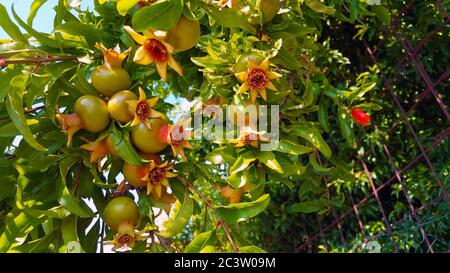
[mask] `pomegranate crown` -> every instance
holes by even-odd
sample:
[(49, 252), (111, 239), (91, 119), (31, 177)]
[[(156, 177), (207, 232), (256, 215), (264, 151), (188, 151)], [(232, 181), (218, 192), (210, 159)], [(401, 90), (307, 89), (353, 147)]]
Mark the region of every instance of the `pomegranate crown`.
[(96, 43), (96, 48), (98, 48), (102, 53), (104, 57), (104, 61), (106, 66), (110, 68), (117, 68), (121, 67), (124, 60), (131, 52), (131, 48), (130, 48), (123, 52), (120, 52), (120, 49), (118, 45), (113, 49), (109, 49), (105, 47), (102, 43)]

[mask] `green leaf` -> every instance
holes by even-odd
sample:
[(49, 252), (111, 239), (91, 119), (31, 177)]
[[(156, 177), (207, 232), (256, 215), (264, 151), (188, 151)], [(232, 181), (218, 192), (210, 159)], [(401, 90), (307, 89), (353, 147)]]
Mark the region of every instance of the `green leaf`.
[(234, 163), (230, 168), (230, 173), (231, 175), (236, 173), (245, 169), (253, 162), (257, 159), (255, 153), (256, 152), (250, 151), (247, 152), (239, 156)]
[(276, 151), (278, 151), (283, 153), (287, 153), (293, 155), (300, 155), (312, 152), (315, 149), (306, 146), (297, 144), (289, 141), (287, 140), (281, 140), (278, 144)]
[(229, 206), (220, 206), (216, 207), (217, 214), (219, 218), (229, 223), (233, 224), (237, 224), (238, 222), (245, 221), (259, 214), (264, 211), (270, 202), (270, 198), (269, 194), (265, 194), (256, 200), (251, 202), (246, 202), (228, 205)]
[(345, 106), (340, 105), (338, 108), (338, 117), (340, 128), (341, 133), (343, 137), (347, 140), (349, 146), (351, 147), (355, 147), (356, 143), (355, 142), (355, 138), (354, 131), (352, 127), (352, 118), (348, 110)]
[(33, 22), (34, 19), (38, 11), (43, 4), (47, 2), (47, 0), (34, 0), (30, 7), (30, 10), (29, 15), (27, 19), (27, 24), (31, 26), (32, 26)]
[[(1, 201), (6, 198), (11, 197), (13, 197), (15, 193), (16, 183), (16, 178), (15, 180), (13, 176), (9, 179), (2, 177), (2, 183), (0, 183), (0, 201)], [(1, 168), (2, 173), (4, 176), (3, 168)], [(15, 168), (13, 168), (9, 171), (14, 172), (11, 170)]]
[(391, 19), (391, 15), (389, 9), (381, 5), (376, 5), (372, 7), (372, 10), (384, 25), (390, 25), (392, 20)]
[(284, 173), (283, 169), (280, 165), (276, 159), (274, 154), (271, 152), (265, 151), (267, 152), (260, 152), (258, 156), (258, 160), (271, 169), (279, 173)]
[(358, 17), (359, 13), (359, 0), (351, 0), (350, 5), (350, 20), (353, 24)]
[(64, 183), (66, 183), (66, 178), (68, 173), (71, 168), (79, 159), (78, 157), (71, 156), (67, 156), (63, 158), (60, 161), (59, 165), (60, 173)]
[[(84, 159), (83, 157), (83, 163), (88, 169), (92, 179), (91, 180), (95, 185), (103, 189), (113, 189), (117, 187), (117, 183), (104, 183), (104, 181), (100, 177), (98, 173), (98, 165), (91, 162), (89, 158), (85, 157)], [(83, 173), (84, 172), (80, 173), (83, 174)]]
[(183, 9), (183, 0), (167, 0), (165, 1), (160, 1), (152, 4), (152, 5), (142, 8), (133, 15), (132, 20), (133, 29), (138, 32), (142, 32), (150, 28), (161, 30), (168, 30), (176, 25), (182, 13)]
[(1, 102), (5, 99), (9, 92), (10, 87), (10, 83), (13, 78), (18, 74), (21, 72), (17, 71), (8, 69), (5, 71), (0, 71), (0, 78), (2, 79), (0, 82), (0, 102)]
[(332, 100), (336, 102), (338, 98), (338, 94), (337, 89), (330, 85), (327, 85), (324, 90), (325, 91), (323, 91), (326, 96), (331, 98)]
[(350, 97), (352, 100), (358, 97), (359, 98), (363, 97), (366, 93), (372, 90), (376, 87), (377, 83), (375, 82), (371, 82), (373, 83), (368, 83), (363, 85), (358, 89), (357, 89), (358, 91), (353, 93)]
[(125, 16), (129, 10), (139, 2), (138, 0), (118, 0), (117, 3), (117, 11), (118, 11), (120, 15)]
[(166, 237), (170, 237), (175, 235), (181, 232), (189, 221), (192, 215), (193, 211), (193, 201), (189, 195), (189, 191), (186, 191), (184, 197), (182, 204), (177, 200), (171, 212), (168, 220), (163, 223), (162, 230), (160, 233), (161, 236)]
[(51, 244), (55, 244), (56, 240), (58, 240), (59, 234), (59, 230), (55, 230), (47, 234), (43, 237), (36, 240), (31, 241), (21, 245), (13, 247), (9, 252), (14, 253), (44, 253), (50, 251)]
[(81, 217), (93, 217), (94, 215), (90, 209), (80, 206), (79, 200), (75, 197), (71, 195), (66, 185), (66, 177), (70, 169), (79, 159), (78, 157), (68, 156), (63, 159), (59, 162), (60, 173), (61, 177), (56, 178), (56, 190), (58, 197), (58, 202), (65, 208), (71, 212), (80, 216)]
[(301, 68), (301, 64), (300, 63), (294, 55), (286, 49), (285, 48), (281, 48), (278, 52), (278, 53), (276, 57), (278, 63), (282, 63), (285, 67), (291, 70), (296, 70)]
[(64, 24), (60, 25), (55, 28), (55, 31), (61, 32), (76, 36), (80, 36), (84, 38), (87, 44), (90, 48), (94, 48), (95, 44), (101, 40), (102, 40), (102, 36), (106, 35), (100, 30), (91, 25), (85, 24), (79, 22), (71, 21), (73, 22), (68, 22)]
[(7, 100), (7, 111), (13, 123), (24, 139), (30, 146), (39, 151), (47, 151), (47, 149), (37, 142), (32, 133), (28, 125), (25, 115), (23, 107), (23, 98), (29, 77), (29, 74), (21, 74), (13, 78), (11, 82)]
[[(297, 174), (296, 171), (300, 173), (301, 174), (300, 172), (304, 172), (305, 167), (296, 165), (292, 165), (290, 166), (284, 166), (287, 167), (286, 170), (286, 171), (283, 176), (275, 172), (271, 172), (269, 175), (271, 179), (277, 182), (282, 183), (288, 187), (292, 190), (293, 189), (295, 185), (291, 182), (287, 176), (293, 175), (292, 172), (295, 176)], [(299, 170), (299, 168), (302, 168), (302, 170)]]
[[(93, 217), (94, 213), (89, 209), (81, 206), (79, 202), (75, 197), (71, 195), (69, 191), (66, 187), (58, 186), (56, 187), (61, 188), (63, 189), (57, 189), (58, 193), (58, 202), (69, 211), (81, 217)], [(57, 179), (57, 184), (62, 184), (61, 179)]]
[(214, 164), (220, 164), (225, 162), (232, 163), (235, 161), (235, 151), (233, 147), (228, 145), (226, 146), (221, 146), (213, 150), (206, 155), (205, 154), (205, 159), (213, 163)]
[(80, 253), (84, 252), (79, 241), (78, 235), (77, 232), (77, 219), (75, 215), (72, 215), (63, 220), (61, 228), (63, 238), (67, 253)]
[(76, 73), (76, 76), (74, 80), (75, 87), (76, 87), (78, 91), (85, 95), (89, 95), (98, 96), (99, 94), (95, 88), (86, 80), (85, 74), (85, 70), (80, 67), (79, 67)]
[(307, 107), (311, 105), (314, 101), (314, 98), (313, 85), (309, 80), (306, 85), (305, 93), (304, 93), (302, 97), (304, 102), (303, 103), (303, 107)]
[(325, 99), (323, 98), (320, 99), (319, 105), (318, 118), (321, 125), (325, 132), (329, 132), (330, 130), (329, 122), (328, 117), (328, 109), (326, 104), (325, 103)]
[(352, 108), (358, 108), (366, 111), (369, 110), (378, 111), (384, 109), (381, 106), (375, 103), (365, 102), (367, 103), (363, 103), (356, 105), (352, 106)]
[(57, 80), (57, 83), (60, 87), (60, 91), (61, 89), (67, 92), (67, 93), (74, 99), (68, 98), (72, 102), (76, 99), (84, 95), (84, 93), (80, 91), (80, 87), (78, 85), (76, 76), (73, 80), (74, 85), (75, 83), (75, 87), (64, 75)]
[(293, 132), (297, 135), (305, 139), (315, 146), (318, 150), (328, 158), (331, 157), (332, 153), (330, 148), (321, 135), (318, 131), (319, 130), (299, 125), (294, 127), (294, 131)]
[(71, 213), (67, 210), (61, 206), (58, 206), (47, 210), (43, 210), (31, 208), (25, 208), (24, 211), (25, 212), (29, 215), (35, 217), (39, 217), (43, 215), (49, 218), (62, 219), (63, 219), (70, 215)]
[(200, 253), (216, 253), (216, 250), (214, 246), (207, 246), (201, 250)]
[(58, 101), (61, 93), (61, 87), (59, 83), (55, 83), (48, 89), (46, 98), (46, 106), (45, 110), (50, 119), (54, 122), (55, 122), (55, 116), (57, 104)]
[[(0, 128), (0, 137), (14, 137), (18, 135), (20, 135), (20, 133), (14, 124), (15, 123), (10, 122)], [(39, 123), (38, 120), (34, 119), (27, 119), (26, 122), (28, 126), (35, 125)]]
[(29, 182), (29, 179), (27, 178), (22, 174), (21, 173), (18, 177), (17, 182), (16, 201), (16, 206), (20, 209), (24, 209), (25, 207), (22, 202), (23, 193), (25, 189), (25, 188)]
[(0, 5), (0, 25), (2, 28), (13, 40), (24, 43), (24, 44), (28, 44), (28, 42), (24, 35), (23, 35), (18, 27), (14, 24), (9, 16), (5, 7), (1, 4)]
[(312, 152), (309, 156), (309, 161), (312, 166), (313, 166), (314, 170), (315, 170), (322, 174), (330, 172), (333, 168), (327, 168), (322, 166), (318, 163), (316, 155), (313, 153)]
[(61, 25), (64, 19), (64, 14), (70, 11), (67, 8), (66, 10), (65, 4), (67, 4), (66, 0), (58, 0), (58, 5), (54, 8), (56, 12), (56, 14), (54, 18), (53, 23), (54, 28), (55, 28), (60, 25)]
[[(100, 225), (101, 227), (100, 221), (100, 217), (95, 223), (93, 227), (91, 228), (86, 236), (79, 236), (80, 242), (82, 246), (82, 249), (89, 253), (95, 253), (97, 249), (97, 243), (100, 232)], [(86, 231), (82, 230), (80, 231), (84, 233)]]
[(211, 231), (204, 232), (197, 235), (195, 237), (189, 244), (184, 251), (184, 253), (198, 253), (207, 246), (213, 246), (213, 245), (215, 241), (215, 231), (211, 230)]
[(305, 0), (305, 4), (311, 9), (318, 13), (322, 13), (332, 15), (334, 15), (335, 11), (336, 10), (323, 4), (318, 0)]
[(36, 227), (46, 219), (43, 215), (39, 217), (30, 216), (23, 212), (17, 209), (13, 209), (7, 214), (5, 221), (5, 228), (3, 232), (0, 236), (0, 253), (4, 253), (8, 251), (10, 247), (21, 243), (16, 243), (23, 237), (23, 241), (27, 235)]
[(227, 177), (227, 183), (231, 185), (234, 189), (240, 188), (247, 184), (251, 180), (249, 176), (250, 176), (250, 171), (252, 168), (248, 169), (246, 169), (241, 173), (236, 174), (232, 174)]
[(161, 201), (156, 199), (151, 196), (146, 196), (146, 194), (143, 194), (142, 199), (140, 195), (138, 206), (139, 206), (140, 211), (141, 215), (145, 215), (152, 219), (153, 215), (153, 211), (152, 207), (155, 208), (160, 208), (167, 212), (170, 212), (171, 205), (166, 203), (161, 202)]
[(176, 179), (174, 179), (169, 181), (171, 188), (174, 194), (178, 200), (183, 200), (185, 197), (185, 193), (187, 189), (185, 185), (180, 181)]
[(244, 13), (239, 10), (230, 8), (226, 9), (220, 9), (211, 5), (208, 5), (201, 2), (203, 8), (214, 21), (218, 24), (225, 27), (230, 28), (236, 28), (238, 27), (249, 32), (253, 34), (256, 33), (256, 29), (248, 22), (247, 17)]
[(213, 68), (217, 68), (226, 67), (226, 62), (225, 62), (222, 60), (213, 58), (210, 56), (205, 56), (203, 57), (191, 57), (191, 61), (195, 64), (202, 67)]
[(129, 133), (124, 129), (119, 129), (112, 123), (109, 128), (109, 136), (115, 149), (121, 158), (128, 163), (137, 166), (142, 166), (144, 163), (142, 159), (133, 147), (129, 139)]
[(32, 36), (42, 45), (52, 47), (59, 47), (60, 43), (48, 37), (48, 35), (45, 35), (35, 30), (23, 21), (17, 14), (15, 10), (13, 4), (12, 8), (12, 12), (15, 19), (20, 26), (24, 29)]
[[(152, 219), (152, 218), (154, 214), (152, 208), (153, 207), (163, 208), (167, 208), (167, 204), (164, 204), (157, 200), (156, 200), (149, 195), (146, 194), (146, 192), (140, 192), (138, 196), (139, 196), (138, 201), (139, 212), (141, 216), (146, 217)], [(166, 207), (163, 206), (166, 205)], [(156, 201), (155, 203), (153, 202)], [(163, 204), (162, 206), (160, 205)]]
[[(222, 178), (218, 175), (212, 172), (211, 168), (212, 167), (204, 164), (200, 164), (194, 161), (192, 163), (194, 164), (196, 168), (199, 172), (196, 174), (200, 177), (204, 177), (208, 180), (216, 181), (220, 181), (221, 179)], [(192, 172), (192, 169), (191, 170)]]
[(322, 207), (319, 202), (311, 201), (307, 201), (303, 202), (297, 203), (291, 206), (291, 211), (297, 213), (309, 213), (318, 212)]
[(299, 189), (298, 194), (299, 198), (302, 199), (303, 199), (306, 194), (312, 191), (313, 191), (314, 186), (314, 182), (311, 181), (311, 179), (305, 179), (302, 183)]
[(243, 247), (239, 247), (239, 252), (242, 253), (265, 253), (267, 252), (262, 249), (256, 246), (245, 246)]
[(123, 165), (123, 161), (119, 158), (115, 157), (112, 157), (111, 160), (111, 165), (110, 169), (108, 173), (108, 178), (107, 180), (109, 184), (112, 184), (116, 182), (116, 178), (122, 170)]

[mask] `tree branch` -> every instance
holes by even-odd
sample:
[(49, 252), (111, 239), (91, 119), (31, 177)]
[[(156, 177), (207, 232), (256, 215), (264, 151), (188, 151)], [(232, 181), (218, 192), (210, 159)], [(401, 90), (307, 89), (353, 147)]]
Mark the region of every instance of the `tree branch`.
[(161, 245), (166, 251), (171, 249), (171, 248), (175, 249), (176, 254), (177, 253), (181, 253), (181, 250), (175, 245), (170, 242), (166, 239), (161, 236), (160, 236), (157, 234), (155, 234)]
[(0, 55), (4, 55), (9, 54), (7, 55), (14, 54), (25, 53), (32, 52), (36, 52), (45, 55), (47, 57), (52, 57), (52, 54), (42, 50), (35, 48), (33, 49), (27, 49), (15, 50), (11, 50), (3, 52), (0, 52)]
[(218, 223), (223, 229), (225, 233), (227, 238), (231, 245), (234, 253), (238, 253), (239, 249), (236, 244), (232, 236), (229, 228), (227, 224), (218, 217), (217, 212), (214, 207), (210, 200), (209, 200), (191, 183), (185, 179), (181, 177), (176, 177), (187, 187), (192, 189), (205, 203), (206, 206), (213, 211), (214, 214), (218, 221)]
[(76, 61), (78, 58), (75, 56), (57, 56), (53, 57), (50, 56), (46, 57), (25, 58), (24, 58), (0, 59), (2, 61), (2, 65), (14, 64), (27, 63), (36, 63), (36, 64), (52, 62), (65, 61)]

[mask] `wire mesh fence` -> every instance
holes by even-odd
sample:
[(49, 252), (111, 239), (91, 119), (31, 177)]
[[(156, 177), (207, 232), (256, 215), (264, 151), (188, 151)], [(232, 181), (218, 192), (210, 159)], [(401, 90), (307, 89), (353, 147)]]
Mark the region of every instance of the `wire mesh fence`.
[[(326, 217), (316, 216), (317, 225), (313, 228), (304, 226), (305, 237), (295, 250), (299, 252), (312, 252), (317, 251), (319, 244), (328, 249), (329, 238), (333, 236), (339, 239), (342, 246), (346, 247), (350, 238), (361, 237), (364, 244), (371, 247), (370, 243), (376, 241), (380, 236), (384, 236), (392, 246), (393, 251), (400, 252), (400, 241), (394, 230), (408, 221), (409, 228), (420, 232), (422, 248), (427, 252), (435, 252), (434, 245), (435, 237), (427, 231), (422, 212), (432, 207), (441, 204), (448, 204), (448, 182), (439, 175), (430, 156), (435, 149), (440, 149), (450, 135), (450, 115), (448, 107), (443, 99), (445, 92), (446, 84), (450, 77), (450, 67), (444, 67), (442, 71), (438, 70), (427, 69), (427, 60), (421, 59), (421, 54), (433, 40), (442, 36), (446, 37), (450, 20), (445, 1), (428, 1), (435, 5), (443, 21), (433, 29), (421, 36), (416, 34), (412, 36), (408, 31), (405, 22), (409, 20), (409, 14), (412, 8), (419, 1), (411, 0), (403, 6), (382, 35), (386, 36), (395, 37), (402, 53), (397, 60), (389, 60), (395, 63), (387, 67), (383, 67), (380, 72), (383, 82), (382, 92), (389, 95), (396, 107), (396, 113), (398, 118), (391, 123), (385, 139), (389, 139), (390, 135), (407, 132), (404, 138), (413, 138), (415, 156), (403, 155), (396, 155), (394, 151), (396, 144), (385, 141), (382, 145), (382, 152), (390, 164), (390, 177), (374, 177), (373, 170), (376, 166), (367, 162), (368, 155), (361, 156), (358, 163), (367, 177), (370, 190), (365, 194), (350, 192), (345, 192), (347, 206), (345, 211), (337, 211), (334, 207)], [(410, 179), (409, 173), (416, 168), (422, 168), (435, 185), (437, 194), (429, 195), (433, 197), (427, 203), (410, 196), (408, 186), (404, 179)], [(442, 125), (431, 123), (427, 125), (434, 134), (424, 142), (412, 121), (413, 116), (423, 112), (416, 112), (421, 107), (435, 107), (440, 108), (440, 116), (434, 118), (443, 120)], [(361, 215), (367, 205), (376, 203), (379, 216), (384, 226), (381, 232), (371, 235), (367, 230), (365, 220)], [(396, 219), (390, 216), (388, 210), (392, 211), (392, 195), (387, 199), (385, 190), (394, 186), (400, 188), (400, 194), (396, 196), (395, 202), (400, 202), (407, 207), (408, 213)], [(380, 55), (386, 45), (381, 41), (373, 46), (364, 41), (364, 46), (368, 57), (374, 65), (379, 65)], [(421, 92), (412, 99), (406, 99), (397, 93), (398, 86), (409, 86), (420, 88)], [(327, 186), (327, 181), (323, 180), (328, 196), (328, 200), (332, 199), (334, 191)], [(404, 156), (410, 160), (398, 160), (397, 156)], [(411, 68), (416, 72), (413, 74), (405, 72)], [(411, 24), (417, 23), (412, 19)], [(379, 130), (375, 125), (375, 131)]]

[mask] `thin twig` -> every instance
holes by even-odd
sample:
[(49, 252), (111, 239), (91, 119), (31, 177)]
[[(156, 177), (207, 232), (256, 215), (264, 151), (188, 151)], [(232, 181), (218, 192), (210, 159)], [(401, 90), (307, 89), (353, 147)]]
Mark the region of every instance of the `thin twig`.
[(11, 50), (3, 52), (0, 52), (0, 55), (11, 54), (15, 54), (31, 52), (35, 52), (40, 53), (50, 58), (52, 57), (52, 54), (42, 50), (38, 49), (23, 49), (21, 50)]
[(24, 112), (27, 113), (31, 113), (44, 109), (44, 106), (40, 106), (33, 108), (29, 109), (25, 109)]
[(177, 253), (181, 253), (181, 250), (175, 245), (166, 239), (161, 236), (160, 236), (157, 234), (155, 234), (159, 241), (161, 245), (167, 251), (171, 249), (171, 248), (175, 249), (176, 254)]
[(169, 251), (170, 249), (169, 245), (168, 245), (166, 240), (164, 240), (166, 239), (160, 236), (157, 235), (159, 234), (154, 234), (153, 232), (153, 235), (157, 237), (157, 238), (160, 243), (160, 245), (165, 249), (163, 250)]
[(227, 238), (231, 245), (234, 253), (238, 253), (239, 249), (236, 244), (232, 236), (229, 228), (227, 224), (218, 217), (217, 212), (214, 207), (210, 200), (209, 200), (191, 183), (185, 179), (181, 177), (178, 176), (178, 178), (186, 187), (190, 188), (204, 201), (206, 206), (214, 213), (218, 221), (218, 225), (222, 226)]
[(72, 195), (73, 194), (74, 194), (78, 188), (79, 186), (81, 175), (82, 168), (82, 164), (81, 161), (78, 161), (78, 164), (75, 171), (74, 178), (74, 182), (72, 187), (70, 191)]
[(104, 241), (105, 229), (106, 225), (104, 221), (101, 221), (101, 225), (100, 238), (100, 253), (104, 253)]
[[(366, 22), (365, 24), (360, 18), (356, 18), (356, 19), (361, 25), (366, 26)], [(350, 12), (349, 8), (345, 5), (343, 5), (344, 9), (348, 12), (350, 13)]]
[(2, 59), (4, 65), (12, 64), (29, 63), (45, 63), (49, 62), (68, 61), (73, 61), (77, 60), (77, 56), (57, 56), (55, 57), (46, 57), (26, 58), (18, 58), (6, 59)]

